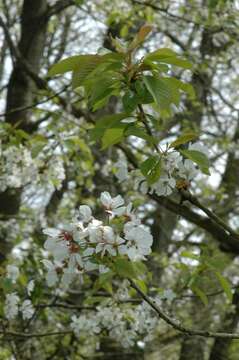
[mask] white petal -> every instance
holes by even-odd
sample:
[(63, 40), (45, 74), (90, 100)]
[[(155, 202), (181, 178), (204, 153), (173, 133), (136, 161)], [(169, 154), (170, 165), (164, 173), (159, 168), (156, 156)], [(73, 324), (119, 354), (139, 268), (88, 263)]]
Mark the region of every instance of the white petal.
[(51, 270), (47, 273), (46, 278), (46, 279), (48, 286), (52, 287), (52, 286), (56, 285), (57, 281), (58, 283), (58, 278), (57, 274), (55, 270)]
[(89, 222), (91, 220), (92, 216), (92, 212), (90, 207), (86, 205), (81, 205), (79, 209), (80, 214), (82, 217), (84, 222)]
[(41, 261), (46, 268), (47, 270), (51, 270), (55, 268), (55, 267), (51, 261), (45, 259), (41, 260)]
[(90, 247), (88, 247), (85, 251), (84, 249), (83, 256), (84, 257), (92, 256), (94, 254), (95, 250), (94, 248)]
[(110, 196), (109, 192), (102, 192), (100, 198), (101, 201), (103, 205), (107, 208), (109, 208), (111, 205), (112, 201), (111, 194)]
[(58, 237), (60, 233), (60, 230), (53, 228), (45, 228), (47, 229), (43, 229), (43, 233), (46, 235), (50, 236), (51, 237)]
[(120, 195), (116, 196), (116, 197), (112, 199), (112, 209), (118, 208), (119, 207), (123, 205), (124, 205), (124, 200), (121, 195)]

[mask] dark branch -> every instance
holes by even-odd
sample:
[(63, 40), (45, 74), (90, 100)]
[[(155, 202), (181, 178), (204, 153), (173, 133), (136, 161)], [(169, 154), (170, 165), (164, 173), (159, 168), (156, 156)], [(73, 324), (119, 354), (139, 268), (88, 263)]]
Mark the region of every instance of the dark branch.
[(176, 330), (177, 330), (187, 335), (193, 336), (197, 336), (209, 338), (220, 338), (239, 339), (239, 333), (214, 332), (211, 331), (197, 330), (187, 328), (182, 325), (176, 320), (173, 319), (161, 310), (161, 309), (156, 303), (156, 302), (149, 297), (130, 279), (129, 280), (131, 285), (137, 292), (151, 307), (151, 308), (155, 310), (159, 317)]

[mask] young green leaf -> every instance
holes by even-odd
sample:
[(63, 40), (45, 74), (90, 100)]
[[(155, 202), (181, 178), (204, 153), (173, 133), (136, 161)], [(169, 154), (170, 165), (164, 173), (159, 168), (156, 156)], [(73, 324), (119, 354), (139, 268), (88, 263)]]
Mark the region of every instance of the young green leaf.
[(147, 134), (144, 128), (138, 126), (134, 124), (128, 127), (125, 132), (125, 136), (135, 136), (142, 139), (146, 140), (148, 143), (153, 144), (156, 142), (154, 138), (150, 135)]
[(97, 140), (101, 139), (107, 129), (120, 127), (121, 125), (121, 120), (125, 119), (129, 117), (129, 114), (124, 112), (122, 113), (120, 113), (111, 115), (107, 115), (97, 120), (95, 127), (91, 130), (90, 129), (90, 133), (91, 139), (96, 141)]
[(215, 274), (218, 279), (218, 282), (219, 280), (221, 286), (229, 300), (230, 301), (232, 301), (233, 294), (232, 293), (231, 287), (229, 283), (225, 277), (218, 272), (216, 270)]
[(193, 150), (179, 150), (182, 155), (187, 158), (196, 163), (203, 173), (210, 175), (210, 171), (209, 170), (210, 164), (209, 160), (205, 154), (199, 151)]
[(194, 140), (199, 136), (195, 133), (193, 132), (187, 132), (185, 133), (180, 136), (174, 141), (169, 145), (169, 148), (175, 148), (183, 144), (187, 143), (192, 140)]
[(63, 60), (53, 65), (50, 69), (48, 73), (48, 76), (53, 76), (66, 73), (66, 72), (73, 71), (80, 69), (82, 69), (82, 76), (86, 73), (85, 77), (93, 69), (102, 61), (102, 56), (98, 55), (93, 55), (89, 54), (91, 55), (79, 55), (70, 57)]
[(129, 46), (128, 50), (130, 51), (135, 50), (138, 46), (142, 44), (148, 35), (152, 30), (152, 26), (150, 25), (145, 25), (141, 27), (139, 31), (136, 35), (132, 42)]
[(102, 138), (102, 149), (105, 149), (120, 142), (123, 139), (124, 135), (124, 131), (127, 124), (122, 124), (121, 127), (107, 129), (104, 133), (103, 137)]
[(160, 49), (155, 51), (149, 54), (145, 57), (145, 60), (151, 60), (149, 61), (164, 63), (178, 66), (186, 69), (190, 69), (192, 68), (192, 64), (187, 60), (183, 59), (176, 53), (172, 50), (167, 48), (162, 48)]
[(151, 184), (155, 183), (160, 177), (161, 173), (161, 159), (159, 158), (160, 157), (155, 155), (150, 157), (141, 164), (140, 169), (142, 173), (147, 179), (148, 183)]
[(129, 278), (133, 279), (137, 277), (137, 275), (136, 275), (133, 263), (126, 259), (122, 258), (118, 258), (115, 262), (114, 264), (116, 273), (120, 276), (125, 278)]
[(138, 99), (135, 93), (129, 90), (127, 90), (122, 99), (123, 106), (125, 111), (127, 112), (131, 112), (134, 111), (138, 104)]
[(194, 285), (194, 286), (191, 287), (191, 289), (200, 299), (205, 306), (209, 305), (208, 304), (208, 298), (204, 291), (201, 290), (201, 289)]
[(158, 77), (152, 76), (145, 76), (144, 75), (143, 80), (148, 90), (154, 99), (155, 102), (163, 109), (168, 109), (170, 108), (170, 104), (173, 104), (178, 105), (180, 100), (180, 93), (178, 84), (174, 82), (171, 78)]
[(112, 286), (112, 278), (114, 274), (112, 271), (108, 271), (108, 272), (101, 274), (96, 281), (94, 285), (94, 290), (97, 290), (101, 288), (105, 289), (108, 292), (112, 294), (113, 293)]
[(136, 80), (135, 85), (135, 89), (137, 93), (138, 101), (139, 103), (144, 104), (148, 104), (153, 102), (154, 100), (152, 96), (145, 85), (145, 83), (141, 80)]

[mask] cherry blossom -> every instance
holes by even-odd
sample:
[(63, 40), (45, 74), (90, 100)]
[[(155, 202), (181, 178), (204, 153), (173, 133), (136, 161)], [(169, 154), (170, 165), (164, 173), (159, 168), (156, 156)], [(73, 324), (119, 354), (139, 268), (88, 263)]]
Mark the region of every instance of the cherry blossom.
[(20, 301), (20, 299), (16, 292), (12, 292), (14, 293), (7, 294), (6, 297), (5, 303), (4, 310), (5, 315), (8, 320), (12, 320), (13, 319), (17, 316), (18, 312), (18, 305)]
[(7, 278), (8, 278), (13, 282), (11, 283), (16, 283), (16, 281), (18, 278), (20, 273), (19, 272), (19, 268), (14, 265), (7, 265), (6, 269), (7, 271)]

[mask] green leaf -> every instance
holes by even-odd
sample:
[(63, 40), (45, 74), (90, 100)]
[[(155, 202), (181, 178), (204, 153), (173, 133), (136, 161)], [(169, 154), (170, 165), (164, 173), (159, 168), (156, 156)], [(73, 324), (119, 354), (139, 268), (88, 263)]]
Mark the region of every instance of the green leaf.
[(199, 262), (200, 258), (200, 255), (197, 255), (192, 253), (188, 251), (182, 251), (180, 255), (183, 257), (190, 258), (188, 259), (198, 260)]
[(53, 76), (66, 73), (66, 72), (78, 70), (82, 72), (82, 76), (83, 78), (87, 76), (102, 60), (102, 56), (95, 54), (97, 55), (93, 55), (89, 54), (91, 55), (80, 55), (69, 57), (53, 65), (50, 69), (48, 73), (48, 76)]
[[(122, 54), (112, 53), (114, 52), (103, 55), (94, 54), (73, 56), (65, 59), (52, 66), (48, 72), (48, 76), (52, 76), (65, 73), (71, 71), (73, 72), (72, 79), (73, 84), (73, 88), (75, 88), (83, 85), (83, 81), (98, 68), (100, 73), (110, 69), (120, 69), (122, 65), (124, 58)], [(104, 66), (104, 68), (100, 68), (100, 66)]]
[(168, 48), (162, 48), (160, 49), (155, 51), (149, 54), (145, 57), (145, 60), (149, 60), (151, 61), (169, 64), (178, 66), (186, 69), (190, 69), (192, 68), (192, 64), (187, 60), (183, 59), (176, 53), (172, 50)]
[(208, 304), (208, 298), (204, 291), (203, 291), (199, 288), (196, 286), (192, 286), (191, 289), (200, 299), (205, 306), (209, 305)]
[(137, 93), (138, 98), (138, 102), (142, 104), (147, 104), (152, 103), (154, 99), (153, 98), (151, 94), (146, 87), (143, 81), (141, 80), (136, 80), (135, 84), (135, 88)]
[(155, 183), (160, 177), (161, 173), (161, 159), (159, 158), (160, 157), (155, 155), (150, 157), (141, 164), (140, 169), (142, 173), (147, 179), (148, 183), (151, 184)]
[(135, 272), (137, 276), (141, 276), (145, 274), (147, 272), (147, 268), (145, 264), (143, 262), (139, 261), (136, 261), (132, 263), (135, 270)]
[(107, 83), (105, 80), (104, 87), (101, 82), (97, 82), (91, 92), (89, 100), (89, 107), (92, 107), (92, 110), (95, 111), (101, 108), (106, 105), (112, 95), (118, 95), (118, 91), (115, 89), (113, 81), (112, 80)]
[(96, 140), (101, 139), (107, 129), (113, 128), (120, 127), (121, 123), (121, 120), (125, 119), (130, 116), (129, 115), (128, 113), (122, 112), (124, 113), (120, 113), (111, 115), (107, 115), (97, 120), (95, 127), (91, 130), (90, 131), (90, 135), (92, 140)]
[(220, 1), (218, 0), (209, 0), (208, 6), (210, 10), (211, 8), (211, 10), (216, 8), (219, 2), (220, 4)]
[(15, 132), (16, 137), (20, 139), (20, 140), (24, 139), (22, 140), (28, 140), (30, 136), (28, 136), (30, 135), (23, 130), (19, 129), (18, 128)]
[(145, 140), (151, 144), (155, 143), (156, 141), (153, 137), (149, 135), (145, 132), (144, 128), (140, 127), (136, 125), (131, 125), (126, 129), (125, 134), (125, 136), (135, 136), (141, 138)]
[(170, 86), (176, 91), (178, 91), (180, 90), (188, 94), (191, 98), (195, 98), (195, 93), (194, 89), (192, 85), (188, 83), (186, 83), (180, 80), (173, 77), (166, 77), (161, 79)]
[(168, 108), (171, 102), (172, 95), (171, 94), (171, 88), (163, 83), (162, 80), (152, 76), (145, 76), (144, 75), (143, 80), (148, 90), (152, 96), (154, 100), (160, 107), (164, 108)]
[(210, 171), (209, 170), (210, 164), (209, 160), (205, 154), (199, 151), (193, 150), (179, 150), (181, 154), (185, 157), (189, 159), (198, 165), (202, 172), (208, 175), (210, 175)]
[(97, 290), (101, 288), (105, 289), (108, 292), (112, 294), (113, 293), (112, 286), (112, 279), (113, 275), (114, 275), (112, 271), (108, 271), (108, 272), (101, 274), (96, 281), (94, 285), (94, 289)]
[(115, 262), (114, 264), (116, 273), (120, 276), (126, 278), (136, 278), (137, 275), (134, 268), (133, 263), (128, 260), (124, 258), (118, 258)]
[(218, 272), (216, 270), (215, 274), (219, 281), (221, 286), (229, 300), (230, 301), (232, 301), (232, 298), (233, 296), (230, 284), (227, 279)]
[(196, 133), (192, 132), (187, 132), (185, 133), (180, 136), (174, 141), (170, 144), (169, 148), (175, 148), (179, 146), (180, 145), (187, 143), (192, 140), (194, 140), (199, 136)]
[(139, 287), (142, 292), (146, 294), (148, 290), (147, 287), (146, 283), (142, 280), (137, 279), (135, 280), (134, 280), (137, 286)]
[(162, 63), (153, 63), (155, 62), (148, 60), (150, 59), (144, 59), (142, 66), (141, 64), (141, 68), (144, 72), (146, 70), (150, 70), (155, 71), (159, 73), (168, 73), (169, 69), (169, 65)]
[(125, 111), (128, 112), (133, 112), (137, 106), (138, 104), (138, 99), (135, 93), (129, 90), (127, 90), (122, 99), (123, 106)]
[(166, 77), (147, 76), (143, 76), (143, 80), (148, 90), (152, 96), (155, 102), (163, 109), (169, 109), (171, 104), (175, 104), (176, 106), (179, 104), (181, 92), (182, 91), (190, 92), (191, 96), (193, 91), (191, 86), (180, 81), (178, 79)]
[(7, 293), (12, 291), (14, 287), (14, 286), (11, 280), (7, 278), (4, 278), (1, 282), (1, 286), (4, 291), (5, 292)]
[(123, 123), (121, 127), (107, 129), (104, 133), (103, 137), (102, 138), (102, 150), (108, 148), (108, 147), (118, 143), (123, 139), (125, 127), (127, 126), (127, 124), (123, 125)]

